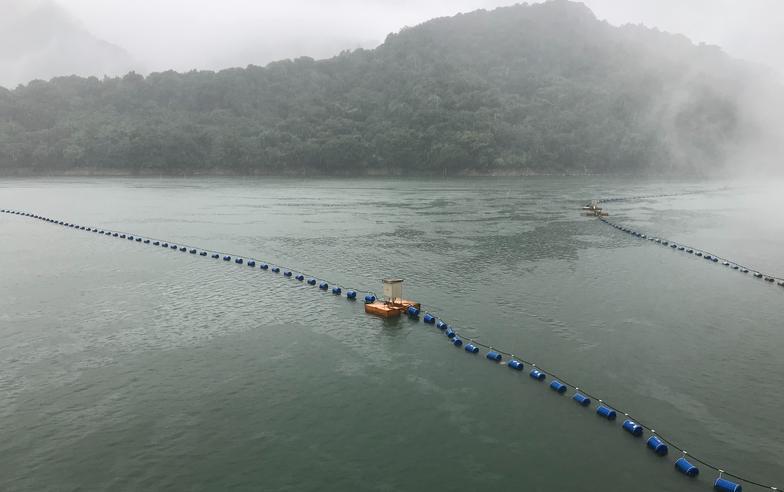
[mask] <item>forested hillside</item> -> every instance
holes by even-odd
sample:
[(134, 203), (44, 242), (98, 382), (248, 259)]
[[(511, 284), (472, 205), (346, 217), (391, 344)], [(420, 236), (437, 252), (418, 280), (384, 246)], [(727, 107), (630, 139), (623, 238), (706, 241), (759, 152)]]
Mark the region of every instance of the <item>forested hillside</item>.
[(62, 77), (49, 82), (35, 81), (13, 90), (0, 89), (0, 173), (122, 172), (148, 174), (234, 173), (239, 174), (366, 174), (690, 173), (711, 171), (756, 131), (754, 119), (742, 110), (750, 88), (743, 66), (714, 47), (693, 45), (687, 39), (638, 26), (614, 27), (597, 20), (583, 4), (557, 0), (543, 4), (521, 5), (442, 18), (390, 35), (378, 49), (346, 52), (326, 61), (303, 58), (217, 72), (157, 73), (145, 77), (132, 73), (120, 78)]

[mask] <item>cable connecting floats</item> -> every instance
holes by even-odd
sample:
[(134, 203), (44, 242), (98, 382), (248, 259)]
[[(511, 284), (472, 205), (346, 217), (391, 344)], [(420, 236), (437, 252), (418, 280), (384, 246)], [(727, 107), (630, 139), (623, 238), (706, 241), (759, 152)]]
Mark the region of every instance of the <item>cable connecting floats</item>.
[[(550, 388), (558, 394), (565, 394), (571, 389), (571, 397), (580, 407), (594, 407), (597, 415), (611, 421), (615, 420), (619, 411), (625, 418), (621, 427), (635, 437), (642, 437), (646, 430), (649, 435), (645, 445), (659, 456), (666, 456), (668, 452), (668, 445), (682, 454), (674, 464), (675, 469), (690, 477), (696, 476), (700, 471), (689, 459), (719, 474), (714, 483), (717, 490), (740, 492), (742, 487), (722, 477), (727, 476), (744, 483), (775, 491), (780, 489), (740, 474), (730, 473), (706, 460), (690, 454), (681, 446), (629, 414), (618, 410), (619, 407), (597, 397), (554, 373), (512, 353), (482, 342), (475, 338), (461, 335), (459, 331), (450, 326), (439, 316), (431, 312), (426, 312), (423, 318), (424, 324), (433, 324), (445, 334), (454, 346), (463, 347), (466, 353), (476, 354), (480, 352), (479, 347), (486, 349), (486, 358), (500, 365), (504, 363), (504, 357), (508, 358), (505, 365), (516, 371), (522, 371), (527, 363), (531, 368), (529, 374), (532, 380), (543, 382), (550, 378)], [(140, 236), (126, 232), (83, 226), (25, 212), (2, 209), (0, 213), (6, 213), (28, 217), (69, 228), (166, 248), (217, 259), (222, 257), (224, 261), (230, 262), (233, 258), (235, 263), (256, 267), (256, 260), (250, 257), (200, 248), (180, 243), (174, 243), (146, 236)], [(283, 275), (292, 278), (293, 272), (297, 272), (295, 280), (304, 281), (305, 275), (297, 270), (280, 265), (262, 262), (259, 267), (263, 270), (271, 269), (275, 273), (279, 273), (281, 268), (286, 269)], [(348, 299), (356, 299), (356, 290), (347, 290), (345, 294)], [(322, 290), (327, 290), (328, 282), (322, 279), (318, 286)], [(415, 314), (409, 310), (410, 319), (419, 320), (419, 309)], [(339, 295), (343, 289), (339, 287), (333, 287), (332, 293)], [(316, 277), (310, 277), (307, 284), (316, 285)], [(371, 291), (363, 291), (375, 299), (375, 294)]]
[[(81, 225), (38, 215), (28, 212), (4, 209), (0, 209), (0, 213), (6, 213), (36, 219), (49, 223), (82, 231), (95, 233), (148, 245), (156, 246), (191, 254), (214, 259), (222, 258), (226, 262), (233, 262), (237, 264), (244, 264), (253, 268), (257, 266), (262, 270), (268, 270), (274, 273), (282, 273), (283, 277), (291, 278), (303, 282), (307, 280), (308, 285), (318, 285), (321, 290), (327, 290), (331, 287), (332, 293), (336, 295), (345, 295), (350, 301), (357, 298), (357, 290), (345, 287), (336, 282), (330, 281), (321, 277), (311, 276), (305, 273), (278, 263), (260, 260), (255, 257), (207, 249), (183, 243), (170, 241), (123, 231)], [(376, 296), (375, 292), (369, 290), (359, 292)]]
[[(784, 288), (784, 276), (766, 273), (754, 268), (746, 266), (733, 260), (719, 256), (704, 249), (694, 247), (681, 243), (677, 243), (674, 241), (653, 236), (634, 230), (624, 225), (612, 222), (603, 216), (597, 218), (604, 223), (620, 231), (641, 239), (647, 240), (663, 246), (671, 248), (673, 250), (701, 257), (713, 263), (720, 263), (724, 266), (744, 274), (752, 273), (754, 277), (779, 286)], [(653, 196), (647, 197), (638, 197), (630, 198), (627, 200), (649, 198)], [(603, 201), (619, 201), (622, 199), (607, 199)], [(673, 196), (671, 195), (656, 195), (659, 196)], [(597, 203), (602, 201), (597, 199)]]
[[(645, 430), (649, 434), (645, 445), (659, 456), (667, 456), (668, 446), (681, 453), (682, 457), (674, 462), (675, 469), (690, 477), (696, 476), (700, 470), (687, 460), (691, 460), (720, 474), (714, 483), (715, 489), (741, 492), (740, 486), (721, 477), (726, 476), (753, 486), (775, 491), (780, 489), (740, 474), (731, 473), (708, 461), (688, 453), (685, 449), (670, 438), (665, 437), (653, 428), (626, 412), (619, 410), (619, 407), (594, 395), (590, 392), (553, 372), (540, 366), (533, 362), (512, 353), (482, 342), (476, 338), (462, 335), (458, 330), (448, 324), (432, 310), (424, 314), (424, 323), (434, 325), (445, 334), (453, 345), (464, 348), (467, 353), (478, 354), (480, 347), (486, 350), (486, 358), (500, 365), (504, 365), (516, 371), (522, 371), (525, 365), (530, 366), (529, 377), (538, 382), (546, 382), (549, 376), (551, 390), (564, 395), (571, 390), (571, 397), (579, 406), (594, 408), (597, 415), (611, 421), (616, 420), (617, 414), (622, 414), (624, 418), (621, 428), (629, 432), (636, 437), (643, 437)], [(732, 485), (738, 488), (723, 488)]]

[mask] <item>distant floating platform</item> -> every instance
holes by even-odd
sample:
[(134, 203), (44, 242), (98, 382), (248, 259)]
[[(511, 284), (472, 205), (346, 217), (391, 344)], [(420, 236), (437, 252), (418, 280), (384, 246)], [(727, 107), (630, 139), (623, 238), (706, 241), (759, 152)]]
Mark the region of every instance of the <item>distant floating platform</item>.
[(600, 205), (598, 200), (592, 200), (590, 203), (581, 207), (581, 210), (585, 212), (585, 215), (590, 216), (599, 216), (599, 217), (608, 215), (608, 213), (603, 211)]

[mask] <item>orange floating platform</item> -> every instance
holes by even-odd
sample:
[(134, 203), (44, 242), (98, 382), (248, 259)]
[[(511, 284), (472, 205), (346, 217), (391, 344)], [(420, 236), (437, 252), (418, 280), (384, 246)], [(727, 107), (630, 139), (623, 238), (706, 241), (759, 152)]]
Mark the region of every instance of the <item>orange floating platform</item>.
[(391, 302), (377, 301), (365, 304), (365, 312), (371, 314), (387, 318), (400, 316), (401, 313), (405, 312), (409, 306), (413, 306), (420, 310), (420, 304), (413, 301), (405, 300), (400, 300), (393, 303)]

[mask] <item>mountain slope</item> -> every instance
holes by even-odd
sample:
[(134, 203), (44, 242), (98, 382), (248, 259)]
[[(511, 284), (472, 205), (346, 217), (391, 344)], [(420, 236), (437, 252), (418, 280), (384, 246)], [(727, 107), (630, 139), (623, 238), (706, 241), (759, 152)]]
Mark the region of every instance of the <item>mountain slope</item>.
[(82, 28), (58, 6), (50, 1), (28, 0), (6, 0), (0, 8), (0, 80), (0, 86), (13, 87), (20, 83), (26, 83), (34, 79), (47, 79), (59, 75), (115, 75), (127, 72), (134, 65), (131, 57), (121, 48), (96, 38)]
[(583, 4), (557, 0), (543, 4), (514, 6), (437, 19), (392, 35), (377, 50), (359, 50), (321, 61), (304, 58), (218, 72), (160, 73), (144, 78), (133, 73), (117, 79), (60, 78), (0, 93), (0, 170), (7, 172), (64, 172), (76, 168), (99, 172), (174, 173), (216, 172), (260, 174), (316, 173), (471, 174), (580, 173), (712, 173), (761, 135), (765, 126), (746, 99), (757, 90), (746, 65), (732, 60), (715, 47), (693, 46), (687, 39), (636, 26), (616, 28), (597, 20)]

